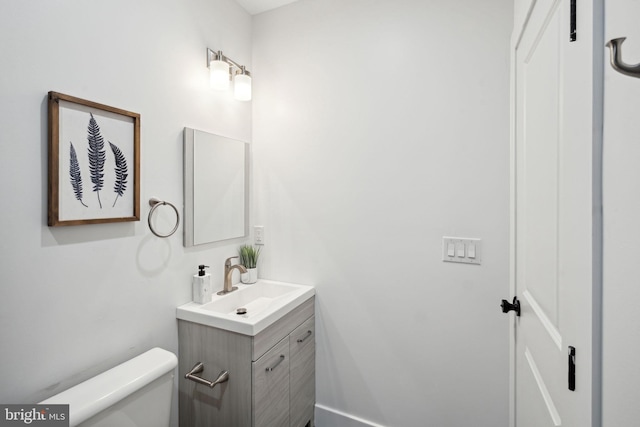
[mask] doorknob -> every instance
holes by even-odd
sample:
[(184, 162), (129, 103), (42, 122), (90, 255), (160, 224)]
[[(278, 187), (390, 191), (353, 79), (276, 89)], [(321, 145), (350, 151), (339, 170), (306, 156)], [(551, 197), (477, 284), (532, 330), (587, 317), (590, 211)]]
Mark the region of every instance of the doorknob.
[(512, 310), (515, 311), (517, 316), (520, 316), (521, 311), (520, 307), (520, 303), (518, 299), (514, 295), (513, 302), (514, 303), (509, 303), (508, 301), (503, 299), (501, 303), (501, 306), (503, 313), (507, 313)]

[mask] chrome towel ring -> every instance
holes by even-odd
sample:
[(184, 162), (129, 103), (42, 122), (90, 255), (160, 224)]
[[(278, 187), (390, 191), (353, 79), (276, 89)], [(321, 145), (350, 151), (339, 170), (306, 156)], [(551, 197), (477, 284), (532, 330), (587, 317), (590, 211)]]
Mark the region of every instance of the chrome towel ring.
[[(148, 219), (148, 223), (149, 227), (153, 234), (159, 237), (164, 238), (168, 237), (174, 234), (179, 226), (180, 218), (179, 212), (175, 206), (169, 202), (160, 200), (154, 197), (149, 200), (149, 205), (152, 207), (149, 212)], [(175, 211), (176, 217), (176, 223), (173, 229), (169, 233), (164, 235), (157, 232), (153, 227), (151, 219), (154, 212), (158, 207), (163, 205), (167, 205), (171, 207)]]
[(628, 76), (640, 78), (640, 64), (631, 65), (626, 63), (622, 60), (621, 45), (625, 41), (626, 37), (622, 37), (620, 38), (612, 39), (605, 45), (610, 48), (610, 61), (613, 68), (617, 71)]

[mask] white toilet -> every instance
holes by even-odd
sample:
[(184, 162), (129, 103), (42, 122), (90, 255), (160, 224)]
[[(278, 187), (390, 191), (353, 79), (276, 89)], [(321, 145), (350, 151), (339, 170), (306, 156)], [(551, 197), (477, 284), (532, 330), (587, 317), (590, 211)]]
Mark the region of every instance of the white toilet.
[(69, 416), (70, 426), (95, 427), (169, 427), (174, 373), (178, 358), (172, 353), (160, 348), (154, 348), (84, 382), (39, 403), (42, 404), (69, 404)]

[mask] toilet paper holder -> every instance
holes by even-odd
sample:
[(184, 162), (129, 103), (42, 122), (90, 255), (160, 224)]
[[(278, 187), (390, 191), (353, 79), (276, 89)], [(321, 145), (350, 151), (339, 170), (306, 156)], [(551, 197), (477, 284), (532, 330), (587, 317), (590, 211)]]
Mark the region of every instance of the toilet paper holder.
[(204, 364), (201, 362), (197, 362), (191, 370), (186, 374), (185, 373), (185, 378), (193, 381), (198, 383), (206, 385), (212, 388), (219, 384), (229, 381), (229, 373), (225, 370), (221, 371), (218, 376), (214, 381), (210, 381), (201, 377), (195, 375), (204, 371)]

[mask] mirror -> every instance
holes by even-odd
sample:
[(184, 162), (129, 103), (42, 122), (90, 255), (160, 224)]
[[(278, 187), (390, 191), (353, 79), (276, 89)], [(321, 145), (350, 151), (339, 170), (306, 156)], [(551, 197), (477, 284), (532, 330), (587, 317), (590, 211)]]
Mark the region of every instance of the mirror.
[(244, 237), (248, 235), (248, 197), (249, 143), (189, 128), (184, 128), (184, 243), (185, 247)]

